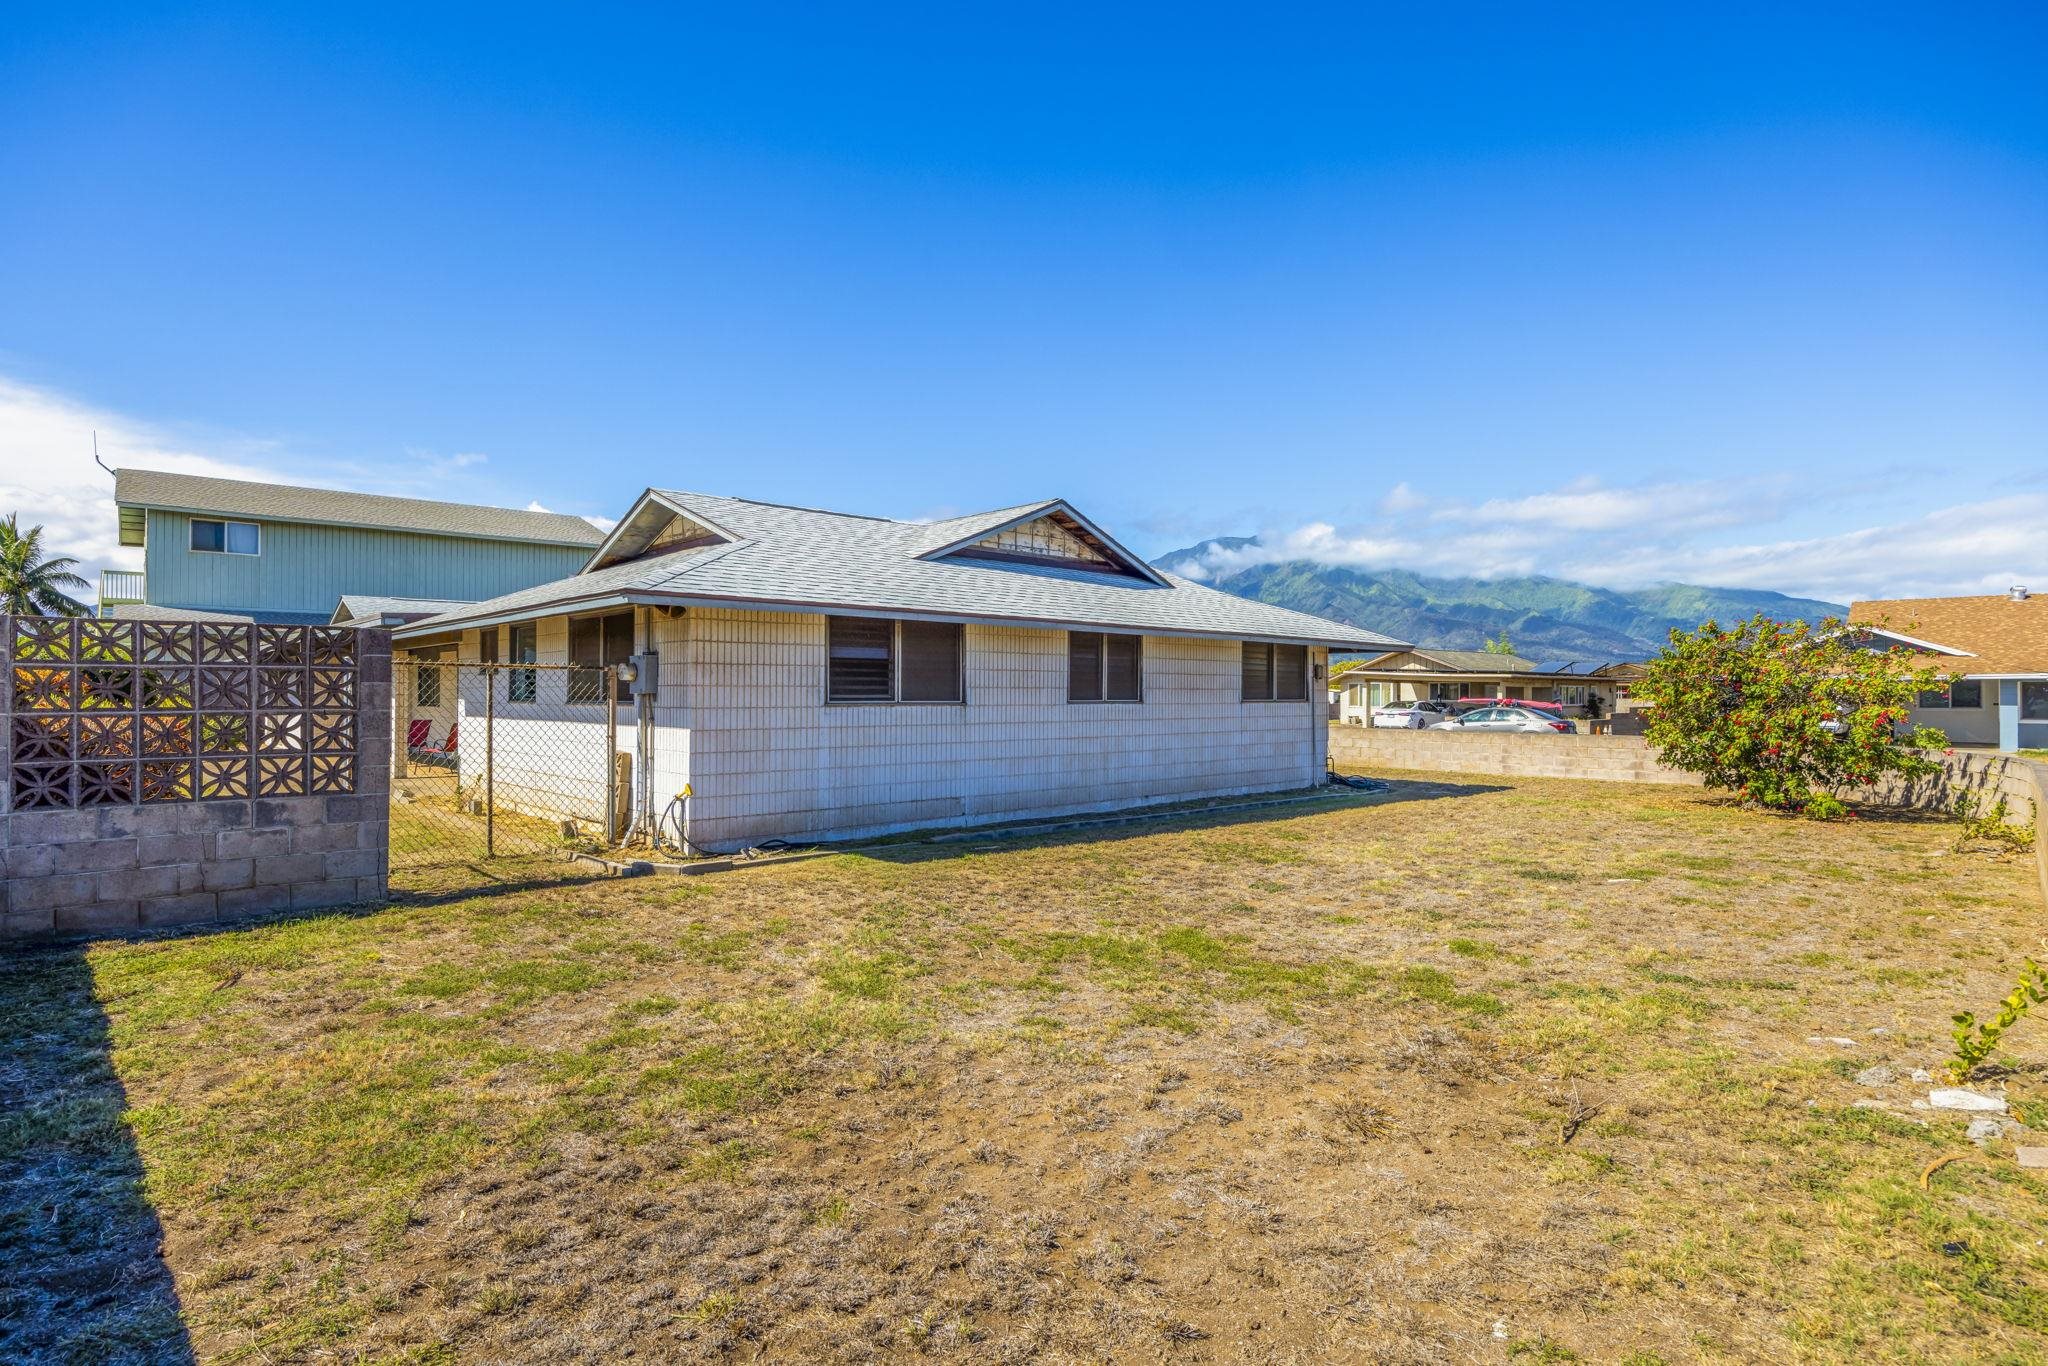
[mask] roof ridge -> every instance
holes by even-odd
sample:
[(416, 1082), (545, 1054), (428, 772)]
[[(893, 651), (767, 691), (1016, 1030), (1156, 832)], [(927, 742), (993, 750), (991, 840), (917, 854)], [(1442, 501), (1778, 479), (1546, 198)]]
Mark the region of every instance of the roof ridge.
[(123, 466), (117, 471), (216, 483), (232, 484), (255, 489), (280, 490), (377, 499), (395, 502), (420, 503), (443, 507), (517, 513), (561, 518), (588, 523), (586, 519), (571, 513), (563, 513), (543, 508), (517, 508), (502, 505), (384, 493), (272, 481), (239, 479), (223, 476), (190, 474), (179, 471), (151, 469), (137, 466)]

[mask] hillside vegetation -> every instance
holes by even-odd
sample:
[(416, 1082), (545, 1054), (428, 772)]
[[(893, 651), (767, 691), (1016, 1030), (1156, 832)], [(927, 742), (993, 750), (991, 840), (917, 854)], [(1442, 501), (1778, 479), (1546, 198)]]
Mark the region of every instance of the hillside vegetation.
[[(1334, 619), (1421, 644), (1464, 649), (1482, 649), (1487, 640), (1505, 632), (1521, 656), (1534, 658), (1640, 657), (1658, 652), (1672, 629), (1691, 630), (1710, 618), (1729, 624), (1761, 612), (1775, 620), (1817, 620), (1845, 612), (1843, 605), (1773, 592), (1673, 584), (1620, 592), (1543, 576), (1491, 579), (1430, 577), (1401, 570), (1359, 570), (1302, 560), (1255, 566), (1204, 582), (1240, 596)], [(1160, 557), (1157, 566), (1184, 575), (1210, 546), (1236, 548), (1250, 543), (1248, 538), (1223, 538)]]

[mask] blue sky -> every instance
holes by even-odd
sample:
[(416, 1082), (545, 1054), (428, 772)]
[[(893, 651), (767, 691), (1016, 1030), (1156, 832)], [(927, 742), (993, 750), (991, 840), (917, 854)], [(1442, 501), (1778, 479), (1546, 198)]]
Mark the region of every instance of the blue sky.
[(2048, 587), (2048, 10), (2037, 7), (1357, 7), (1262, 16), (1242, 8), (799, 9), (681, 12), (255, 8), (108, 6), (14, 12), (0, 38), (0, 495), (93, 563), (119, 560), (85, 432), (125, 459), (609, 516), (648, 482), (911, 517), (1066, 495), (1150, 554), (1212, 535), (1261, 533), (1266, 552), (1438, 572), (1538, 570), (1620, 584), (1685, 578), (1831, 595), (1994, 590), (2028, 575)]

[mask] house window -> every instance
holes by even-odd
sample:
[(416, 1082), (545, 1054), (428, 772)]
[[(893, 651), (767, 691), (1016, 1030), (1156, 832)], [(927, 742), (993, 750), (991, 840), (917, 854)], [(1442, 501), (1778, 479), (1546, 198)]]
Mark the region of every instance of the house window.
[(1138, 702), (1142, 700), (1142, 636), (1069, 631), (1069, 672), (1068, 701), (1073, 702)]
[(1444, 683), (1434, 682), (1429, 684), (1429, 700), (1455, 701), (1464, 695), (1464, 686), (1459, 682)]
[(1307, 646), (1245, 642), (1242, 646), (1241, 671), (1241, 697), (1243, 701), (1299, 701), (1307, 699)]
[(962, 700), (963, 628), (957, 623), (905, 622), (898, 624), (900, 648), (900, 698), (907, 702), (958, 702)]
[(190, 523), (190, 547), (193, 551), (255, 556), (260, 551), (260, 531), (258, 525), (254, 523), (193, 518)]
[(1587, 700), (1588, 690), (1587, 685), (1560, 685), (1555, 690), (1556, 700), (1565, 705), (1584, 706)]
[(2048, 720), (2048, 682), (2022, 681), (2020, 685), (2020, 719), (2028, 721)]
[(1931, 710), (1954, 709), (1978, 709), (1983, 705), (1981, 680), (1958, 680), (1945, 689), (1919, 692), (1917, 703), (1919, 708)]
[(595, 706), (606, 696), (606, 679), (612, 679), (610, 691), (615, 702), (626, 702), (630, 699), (629, 685), (615, 677), (615, 666), (630, 659), (633, 652), (633, 615), (629, 610), (595, 618), (577, 618), (570, 621), (569, 648), (568, 703)]
[(478, 644), (478, 663), (486, 665), (496, 665), (499, 661), (500, 633), (497, 627), (487, 627), (480, 630)]
[(964, 628), (957, 623), (897, 622), (880, 618), (828, 617), (827, 702), (917, 702), (960, 703), (964, 698)]
[[(513, 625), (510, 629), (509, 661), (516, 665), (537, 663), (537, 625), (533, 623)], [(506, 696), (510, 703), (534, 703), (537, 699), (538, 670), (515, 668), (507, 673)]]
[(416, 707), (426, 709), (438, 708), (441, 704), (442, 691), (439, 654), (418, 656), (418, 662), (414, 671), (414, 701)]

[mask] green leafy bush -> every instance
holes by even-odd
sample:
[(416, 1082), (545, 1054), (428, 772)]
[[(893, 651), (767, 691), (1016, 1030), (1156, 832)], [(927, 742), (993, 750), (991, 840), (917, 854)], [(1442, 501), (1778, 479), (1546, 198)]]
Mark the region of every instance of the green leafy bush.
[(1939, 765), (1901, 729), (1919, 692), (1940, 690), (1948, 680), (1930, 667), (1914, 668), (1897, 655), (1866, 649), (1839, 621), (1779, 623), (1758, 615), (1728, 631), (1711, 621), (1691, 632), (1672, 632), (1670, 646), (1646, 666), (1646, 675), (1633, 693), (1651, 707), (1645, 734), (1664, 764), (1701, 775), (1709, 787), (1732, 791), (1757, 805), (1824, 818), (1843, 814), (1842, 794), (1870, 786), (1889, 774), (1915, 778), (1935, 772)]
[(1995, 1019), (1980, 1025), (1973, 1013), (1966, 1011), (1953, 1015), (1954, 1028), (1952, 1034), (1957, 1046), (1955, 1055), (1947, 1064), (1948, 1075), (1957, 1083), (1966, 1082), (1977, 1066), (1991, 1056), (2004, 1032), (2024, 1016), (2033, 1004), (2048, 1001), (2048, 972), (2031, 959), (2026, 959), (2017, 985), (2003, 1002)]

